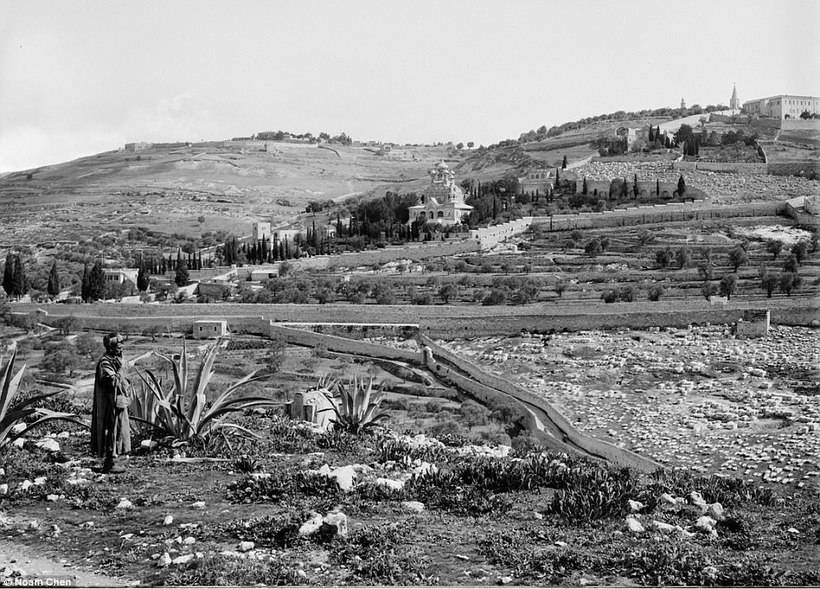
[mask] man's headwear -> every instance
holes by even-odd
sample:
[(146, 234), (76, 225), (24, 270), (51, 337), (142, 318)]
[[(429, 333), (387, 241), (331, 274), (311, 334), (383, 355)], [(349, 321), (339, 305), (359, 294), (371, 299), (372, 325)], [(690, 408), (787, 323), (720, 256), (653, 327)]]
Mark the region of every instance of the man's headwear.
[(118, 332), (113, 332), (103, 337), (103, 342), (105, 347), (107, 351), (111, 350), (114, 344), (121, 343), (125, 340)]

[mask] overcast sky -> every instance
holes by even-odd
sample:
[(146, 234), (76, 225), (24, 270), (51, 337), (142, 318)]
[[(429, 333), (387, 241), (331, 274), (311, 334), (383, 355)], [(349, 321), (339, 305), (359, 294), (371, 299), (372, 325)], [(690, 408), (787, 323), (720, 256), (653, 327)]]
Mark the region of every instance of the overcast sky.
[(117, 148), (125, 142), (223, 139), (268, 130), (346, 132), (354, 138), (403, 142), (468, 141), (490, 144), (538, 127), (614, 111), (677, 106), (682, 96), (688, 104), (727, 104), (735, 81), (742, 101), (782, 93), (820, 95), (820, 3), (816, 0), (743, 1), (701, 0), (509, 0), (324, 0), (68, 1), (0, 0), (0, 172), (29, 168)]

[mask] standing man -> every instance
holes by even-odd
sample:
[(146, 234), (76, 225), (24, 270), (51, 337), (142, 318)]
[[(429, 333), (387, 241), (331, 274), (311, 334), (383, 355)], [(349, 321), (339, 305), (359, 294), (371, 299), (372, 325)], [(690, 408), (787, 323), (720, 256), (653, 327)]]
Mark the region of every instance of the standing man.
[(116, 457), (130, 452), (131, 448), (129, 415), (127, 407), (130, 403), (130, 385), (123, 371), (122, 351), (121, 346), (124, 339), (117, 333), (112, 333), (102, 338), (106, 351), (98, 363), (96, 369), (91, 426), (91, 447), (95, 455), (103, 459), (102, 473), (121, 473), (125, 470), (114, 462)]

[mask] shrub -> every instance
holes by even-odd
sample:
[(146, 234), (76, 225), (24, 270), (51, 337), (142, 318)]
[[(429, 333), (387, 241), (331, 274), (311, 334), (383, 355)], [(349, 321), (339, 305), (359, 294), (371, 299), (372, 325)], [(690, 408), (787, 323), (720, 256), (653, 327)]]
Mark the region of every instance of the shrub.
[(238, 397), (234, 394), (245, 385), (261, 378), (256, 372), (251, 373), (228, 387), (208, 405), (205, 391), (213, 375), (213, 367), (218, 351), (218, 343), (209, 346), (194, 378), (193, 386), (189, 386), (189, 373), (186, 344), (184, 339), (179, 361), (157, 354), (171, 365), (174, 379), (169, 389), (165, 391), (160, 380), (148, 369), (145, 374), (139, 373), (144, 385), (140, 395), (136, 396), (132, 411), (132, 418), (147, 425), (163, 439), (172, 443), (186, 443), (196, 439), (206, 439), (216, 432), (225, 437), (225, 431), (232, 431), (258, 438), (256, 433), (236, 424), (224, 422), (219, 419), (228, 413), (256, 407), (271, 407), (277, 403), (267, 397)]
[(611, 471), (601, 467), (590, 465), (591, 466), (571, 469), (568, 473), (565, 489), (559, 490), (554, 497), (551, 507), (553, 512), (569, 520), (585, 522), (624, 515), (627, 511), (627, 501), (637, 495), (638, 485), (629, 468), (616, 471)]
[(207, 555), (201, 559), (196, 559), (186, 564), (169, 570), (168, 576), (161, 580), (164, 584), (172, 586), (252, 586), (256, 585), (267, 586), (277, 586), (282, 585), (293, 586), (302, 584), (306, 581), (297, 574), (297, 570), (275, 560), (265, 561), (216, 555)]
[(682, 544), (678, 542), (664, 538), (647, 547), (643, 547), (630, 553), (624, 557), (622, 565), (631, 578), (635, 579), (639, 584), (660, 586), (665, 585), (702, 585), (709, 581), (704, 569), (712, 564), (701, 547)]
[[(23, 376), (25, 365), (15, 374), (14, 367), (16, 356), (16, 350), (6, 364), (0, 367), (0, 449), (20, 436), (46, 422), (56, 420), (72, 421), (81, 425), (85, 425), (77, 416), (71, 413), (59, 412), (36, 406), (40, 402), (55, 395), (59, 392), (32, 395), (24, 399), (16, 398), (20, 382)], [(25, 428), (15, 434), (11, 430), (20, 424), (25, 424)]]
[(338, 392), (340, 396), (340, 402), (338, 407), (330, 395), (326, 394), (336, 418), (333, 424), (334, 430), (340, 430), (354, 435), (358, 435), (377, 425), (379, 421), (388, 418), (387, 414), (379, 411), (382, 398), (381, 389), (373, 390), (373, 377), (365, 384), (364, 380), (354, 377), (347, 385), (337, 382), (328, 383), (327, 389)]
[(416, 549), (408, 550), (407, 546), (412, 538), (413, 528), (406, 524), (389, 524), (378, 526), (367, 526), (352, 533), (347, 539), (339, 538), (335, 541), (331, 551), (331, 559), (334, 563), (349, 567), (354, 581), (385, 585), (408, 584), (429, 584), (437, 582), (425, 574), (426, 559), (421, 557)]
[(239, 541), (251, 541), (260, 546), (276, 548), (289, 548), (299, 543), (301, 538), (297, 533), (303, 522), (309, 518), (309, 514), (304, 512), (289, 512), (282, 514), (272, 515), (235, 520), (222, 525), (221, 530)]

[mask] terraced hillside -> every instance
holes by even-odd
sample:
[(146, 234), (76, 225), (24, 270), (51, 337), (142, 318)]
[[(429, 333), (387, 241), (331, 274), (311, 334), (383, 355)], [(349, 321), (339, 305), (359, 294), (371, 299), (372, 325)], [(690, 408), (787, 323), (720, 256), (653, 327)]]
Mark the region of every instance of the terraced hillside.
[(400, 147), (386, 154), (367, 147), (330, 145), (326, 146), (277, 142), (262, 143), (216, 142), (179, 147), (156, 147), (137, 152), (112, 151), (56, 165), (8, 174), (0, 179), (0, 205), (4, 212), (0, 226), (6, 243), (27, 244), (50, 240), (78, 240), (98, 237), (102, 225), (109, 231), (137, 226), (156, 231), (197, 235), (207, 231), (248, 232), (252, 221), (264, 218), (290, 219), (311, 201), (323, 201), (361, 194), (380, 193), (388, 189), (414, 190), (428, 183), (426, 171), (433, 162), (450, 157), (448, 147)]

